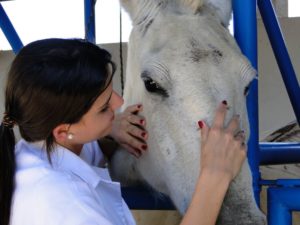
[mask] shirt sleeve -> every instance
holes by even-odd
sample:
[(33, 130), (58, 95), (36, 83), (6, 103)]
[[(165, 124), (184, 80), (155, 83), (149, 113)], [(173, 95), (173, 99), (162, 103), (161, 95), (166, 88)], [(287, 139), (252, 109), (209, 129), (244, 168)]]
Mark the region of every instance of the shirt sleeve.
[(81, 158), (85, 161), (92, 166), (100, 167), (104, 167), (106, 162), (104, 155), (97, 141), (93, 141), (84, 145), (80, 155)]

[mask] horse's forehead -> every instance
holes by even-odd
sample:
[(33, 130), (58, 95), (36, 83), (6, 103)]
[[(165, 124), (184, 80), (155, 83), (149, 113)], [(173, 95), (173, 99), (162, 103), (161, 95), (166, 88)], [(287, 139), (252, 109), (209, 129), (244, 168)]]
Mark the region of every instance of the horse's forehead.
[[(214, 86), (225, 86), (230, 83), (239, 84), (243, 68), (248, 68), (248, 63), (241, 54), (233, 38), (225, 28), (221, 24), (216, 21), (202, 17), (190, 16), (177, 16), (159, 15), (150, 24), (146, 33), (139, 32), (139, 29), (135, 29), (135, 34), (138, 38), (131, 49), (135, 53), (131, 55), (136, 57), (136, 63), (135, 67), (139, 67), (141, 71), (137, 72), (140, 74), (145, 70), (150, 70), (150, 74), (155, 74), (154, 78), (163, 77), (167, 74), (173, 81), (173, 86), (175, 81), (181, 84), (186, 84), (193, 83), (193, 79), (203, 81), (203, 79), (213, 81)], [(188, 74), (188, 79), (181, 74)]]
[(212, 20), (206, 19), (205, 17), (197, 16), (184, 15), (180, 16), (170, 15), (163, 15), (159, 14), (155, 19), (154, 17), (147, 29), (146, 35), (143, 35), (143, 38), (149, 40), (153, 39), (155, 44), (158, 42), (157, 39), (161, 39), (161, 41), (173, 40), (169, 43), (176, 43), (176, 41), (180, 41), (189, 40), (190, 38), (197, 39), (204, 44), (206, 44), (207, 40), (216, 41), (218, 36), (226, 36), (224, 31), (219, 24)]
[[(173, 17), (169, 18), (166, 16), (159, 18), (152, 24), (145, 35), (141, 35), (140, 43), (143, 47), (134, 50), (139, 51), (141, 60), (147, 62), (151, 59), (166, 63), (171, 66), (179, 62), (184, 62), (189, 64), (192, 66), (204, 62), (209, 66), (217, 67), (225, 59), (234, 58), (238, 61), (240, 61), (240, 54), (238, 49), (233, 45), (232, 36), (228, 35), (228, 32), (217, 24), (208, 20), (184, 18)], [(161, 24), (164, 20), (165, 24)], [(176, 68), (180, 67), (176, 64)]]
[[(172, 58), (172, 61), (174, 55), (184, 55), (191, 58), (196, 62), (208, 55), (214, 55), (215, 60), (218, 60), (222, 55), (224, 51), (229, 53), (238, 51), (232, 40), (233, 39), (224, 28), (212, 21), (199, 18), (184, 18), (183, 16), (180, 18), (172, 16), (157, 16), (148, 29), (146, 34), (139, 34), (141, 43), (144, 49), (140, 52), (146, 57), (150, 54), (157, 54), (165, 59)], [(137, 28), (136, 32), (138, 32)]]

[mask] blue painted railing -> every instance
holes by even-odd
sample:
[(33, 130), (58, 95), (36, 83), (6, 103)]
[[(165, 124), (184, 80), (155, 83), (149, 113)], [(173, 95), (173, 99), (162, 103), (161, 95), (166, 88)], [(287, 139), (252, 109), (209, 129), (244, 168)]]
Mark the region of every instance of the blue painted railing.
[(293, 186), (291, 187), (272, 187), (268, 188), (268, 224), (271, 225), (291, 225), (292, 223), (292, 216), (291, 212), (294, 211), (300, 211), (300, 186), (295, 187)]
[(2, 30), (8, 41), (12, 47), (14, 53), (18, 53), (19, 51), (23, 46), (23, 45), (19, 37), (12, 24), (3, 7), (1, 3), (0, 4), (0, 27)]
[[(269, 225), (287, 225), (292, 223), (292, 210), (300, 210), (300, 180), (289, 180), (265, 181), (260, 178), (259, 169), (259, 164), (274, 164), (293, 163), (300, 162), (300, 143), (262, 143), (258, 144), (258, 104), (257, 81), (255, 80), (250, 90), (250, 95), (247, 102), (251, 133), (250, 139), (248, 144), (249, 150), (248, 158), (253, 175), (253, 187), (256, 200), (259, 204), (259, 194), (261, 185), (269, 185), (274, 186), (268, 189), (268, 221)], [(281, 31), (271, 0), (258, 0), (257, 3), (277, 61), (298, 122), (300, 117), (300, 91), (299, 86)], [(242, 51), (252, 63), (255, 69), (257, 64), (257, 46), (256, 5), (256, 1), (250, 0), (233, 0), (234, 19), (235, 35), (236, 39), (239, 44)]]
[[(236, 40), (240, 47), (242, 52), (249, 60), (254, 68), (257, 70), (257, 31), (256, 8), (256, 1), (252, 0), (233, 0), (232, 5), (233, 9), (234, 29), (234, 35)], [(252, 173), (253, 179), (253, 188), (256, 201), (258, 205), (260, 205), (259, 196), (261, 189), (259, 182), (260, 178), (259, 165), (259, 140), (258, 117), (258, 80), (254, 79), (250, 87), (249, 91), (249, 95), (247, 97), (247, 106), (249, 118), (249, 123), (251, 132), (248, 143), (248, 159)]]
[[(294, 142), (288, 143), (282, 142), (278, 143), (266, 142), (262, 142), (264, 143), (260, 143), (260, 165), (281, 164), (295, 163), (299, 163), (300, 161), (300, 156), (299, 151), (300, 153), (300, 143), (292, 143)], [(300, 175), (299, 173), (299, 177), (300, 179)]]
[(96, 0), (84, 0), (84, 13), (85, 31), (85, 39), (89, 41), (89, 42), (96, 43), (95, 36), (95, 8)]

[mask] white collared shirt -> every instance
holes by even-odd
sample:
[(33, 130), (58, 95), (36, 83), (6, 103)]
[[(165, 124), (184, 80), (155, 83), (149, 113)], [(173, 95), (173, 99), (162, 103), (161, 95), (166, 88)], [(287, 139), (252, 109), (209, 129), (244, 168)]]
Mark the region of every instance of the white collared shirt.
[(42, 148), (42, 143), (31, 143), (21, 140), (16, 146), (16, 156), (17, 168), (15, 177), (16, 181), (16, 187), (13, 198), (11, 217), (11, 225), (131, 225), (135, 223), (131, 213), (121, 196), (120, 184), (116, 182), (112, 182), (108, 173), (107, 169), (92, 166), (98, 165), (104, 157), (96, 142), (89, 143), (84, 146), (80, 157), (63, 147), (59, 146), (51, 153), (51, 164), (49, 163), (46, 152)]

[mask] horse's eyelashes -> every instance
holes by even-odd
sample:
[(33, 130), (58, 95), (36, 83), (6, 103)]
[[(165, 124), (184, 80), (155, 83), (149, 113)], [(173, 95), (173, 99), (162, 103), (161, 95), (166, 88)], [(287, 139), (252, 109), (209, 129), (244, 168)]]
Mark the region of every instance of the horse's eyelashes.
[(244, 92), (244, 96), (247, 96), (249, 92), (250, 85), (249, 85), (245, 87)]
[(164, 97), (168, 97), (169, 96), (166, 90), (160, 86), (157, 82), (150, 78), (145, 78), (144, 81), (145, 87), (147, 91), (151, 93), (158, 94)]

